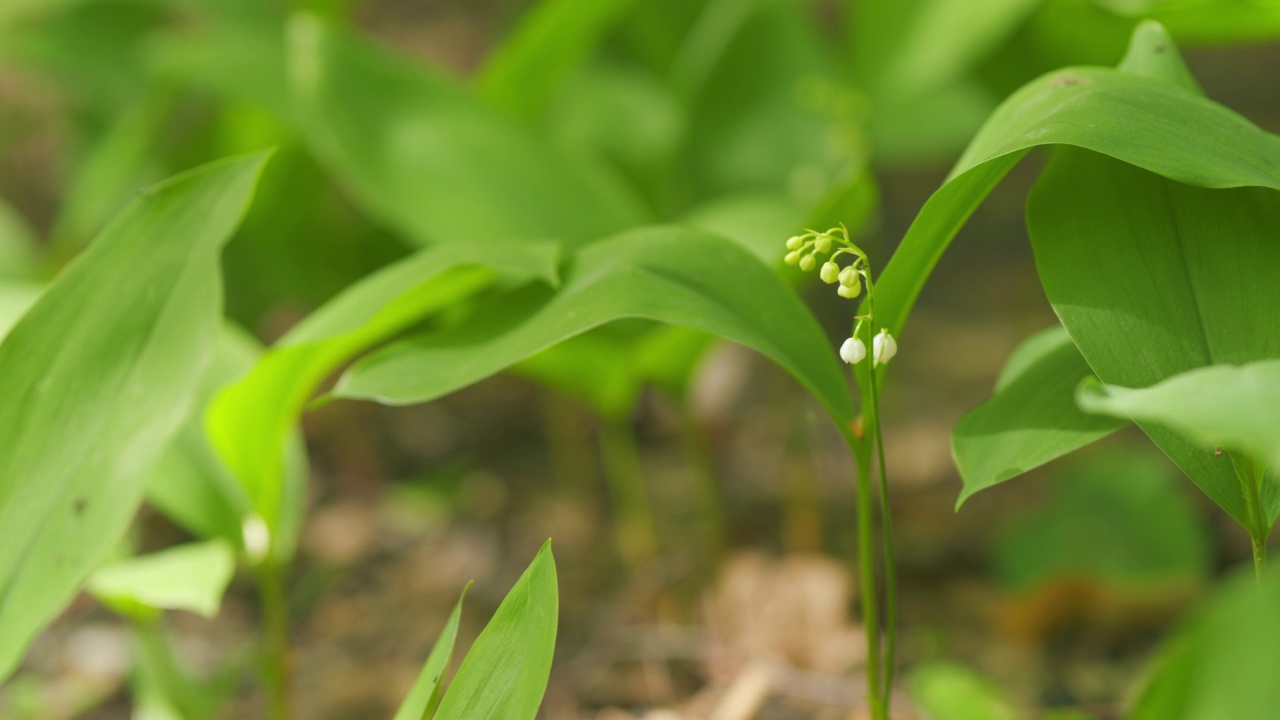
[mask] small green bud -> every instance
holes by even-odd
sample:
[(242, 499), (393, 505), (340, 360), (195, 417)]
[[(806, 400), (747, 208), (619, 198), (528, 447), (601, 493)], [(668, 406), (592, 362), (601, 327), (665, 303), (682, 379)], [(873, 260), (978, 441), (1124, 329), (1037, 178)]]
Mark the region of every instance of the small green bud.
[(799, 266), (801, 270), (807, 272), (813, 269), (816, 264), (816, 259), (813, 253), (803, 256), (799, 261)]
[(820, 277), (823, 282), (830, 284), (837, 282), (840, 271), (839, 267), (835, 262), (829, 261), (824, 263), (820, 271)]
[(793, 236), (786, 241), (786, 248), (792, 251), (799, 250), (802, 246), (804, 242), (803, 238), (799, 236)]
[(784, 258), (785, 265), (795, 266), (800, 260), (801, 252), (797, 250), (787, 253)]
[(830, 235), (823, 233), (824, 234), (818, 235), (815, 241), (815, 248), (817, 252), (824, 253), (830, 251), (832, 243), (832, 239)]
[(850, 286), (859, 285), (859, 276), (854, 266), (850, 265), (841, 270), (838, 277), (840, 283), (844, 286)]

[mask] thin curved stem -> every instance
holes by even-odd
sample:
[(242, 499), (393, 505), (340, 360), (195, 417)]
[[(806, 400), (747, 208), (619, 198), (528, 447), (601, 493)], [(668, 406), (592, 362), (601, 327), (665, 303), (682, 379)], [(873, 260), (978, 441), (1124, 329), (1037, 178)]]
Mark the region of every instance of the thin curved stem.
[(289, 720), (293, 717), (290, 699), (291, 663), (289, 653), (289, 625), (287, 604), (284, 591), (283, 568), (273, 560), (267, 560), (259, 569), (257, 574), (268, 641), (268, 655), (264, 667), (264, 674), (270, 697), (270, 717), (274, 720)]

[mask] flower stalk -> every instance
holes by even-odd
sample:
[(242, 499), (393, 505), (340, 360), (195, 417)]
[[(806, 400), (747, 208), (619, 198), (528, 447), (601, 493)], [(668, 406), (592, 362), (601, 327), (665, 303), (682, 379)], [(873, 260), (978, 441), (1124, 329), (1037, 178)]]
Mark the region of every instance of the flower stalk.
[[(843, 225), (825, 232), (811, 230), (787, 240), (784, 261), (806, 272), (816, 267), (820, 256), (832, 253), (822, 264), (818, 277), (827, 284), (838, 284), (837, 295), (847, 299), (857, 298), (866, 290), (865, 313), (855, 316), (851, 335), (839, 348), (840, 359), (852, 366), (854, 378), (862, 392), (864, 412), (852, 427), (842, 427), (841, 431), (857, 466), (857, 511), (859, 567), (862, 589), (860, 600), (866, 633), (868, 702), (873, 720), (888, 720), (895, 662), (897, 618), (897, 582), (894, 561), (892, 524), (888, 496), (888, 479), (880, 419), (877, 369), (891, 361), (898, 352), (897, 343), (887, 328), (875, 326), (874, 284), (867, 254), (849, 239), (847, 230)], [(872, 478), (873, 468), (878, 470), (879, 511), (881, 523), (881, 563), (884, 581), (884, 644), (881, 648), (881, 618), (875, 542)], [(839, 259), (846, 256), (853, 261), (841, 268)], [(868, 345), (871, 349), (872, 362), (866, 364), (862, 362), (868, 355)]]

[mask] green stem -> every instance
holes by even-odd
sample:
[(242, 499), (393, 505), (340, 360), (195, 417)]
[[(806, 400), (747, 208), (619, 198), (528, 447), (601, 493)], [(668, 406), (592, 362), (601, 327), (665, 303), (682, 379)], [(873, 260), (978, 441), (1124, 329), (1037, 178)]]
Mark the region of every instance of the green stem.
[(1260, 583), (1265, 571), (1267, 550), (1266, 544), (1270, 528), (1265, 516), (1261, 496), (1261, 488), (1266, 468), (1248, 458), (1236, 456), (1233, 452), (1231, 458), (1241, 484), (1246, 508), (1247, 528), (1250, 535), (1255, 572), (1255, 576)]
[(290, 700), (290, 681), (289, 628), (288, 609), (284, 592), (283, 567), (269, 558), (259, 568), (257, 574), (268, 646), (268, 654), (264, 667), (264, 677), (269, 695), (270, 717), (274, 720), (290, 720), (292, 716)]
[(846, 428), (841, 429), (857, 465), (857, 523), (859, 567), (861, 590), (859, 594), (866, 639), (868, 701), (873, 720), (883, 720), (887, 717), (882, 695), (882, 688), (879, 613), (874, 550), (872, 490), (871, 483), (871, 454), (862, 450), (858, 439)]
[(620, 549), (625, 561), (633, 571), (657, 554), (657, 540), (639, 453), (631, 424), (624, 419), (604, 418), (599, 436), (611, 501), (613, 505)]
[(891, 516), (888, 495), (888, 484), (884, 443), (879, 409), (877, 383), (872, 369), (868, 392), (871, 418), (870, 431), (873, 435), (879, 462), (879, 486), (885, 584), (885, 626), (884, 697), (887, 711), (891, 702), (896, 650), (897, 614), (897, 580)]

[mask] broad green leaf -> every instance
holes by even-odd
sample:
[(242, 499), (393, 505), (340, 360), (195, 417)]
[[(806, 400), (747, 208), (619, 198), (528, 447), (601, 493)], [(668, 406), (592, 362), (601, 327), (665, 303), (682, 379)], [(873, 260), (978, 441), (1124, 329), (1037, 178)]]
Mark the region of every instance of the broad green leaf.
[(637, 230), (586, 246), (571, 258), (558, 291), (535, 286), (503, 298), (449, 331), (419, 335), (394, 343), (360, 360), (339, 381), (333, 393), (340, 397), (363, 398), (391, 404), (423, 403), (480, 380), (557, 343), (601, 325), (624, 318), (645, 318), (687, 327), (718, 335), (756, 349), (790, 372), (821, 401), (838, 424), (850, 422), (856, 415), (833, 348), (804, 305), (757, 259), (730, 241), (689, 228), (662, 227)]
[(1015, 350), (1002, 371), (992, 397), (963, 416), (952, 431), (952, 451), (964, 485), (957, 502), (957, 508), (974, 493), (1019, 475), (1102, 438), (1124, 426), (1125, 422), (1093, 416), (1080, 411), (1075, 402), (1075, 389), (1081, 379), (1093, 375), (1065, 329), (1056, 327), (1032, 336)]
[(1142, 452), (1108, 448), (1055, 467), (1048, 498), (1037, 507), (1028, 508), (1000, 532), (991, 554), (993, 572), (1007, 590), (1021, 594), (1055, 581), (1082, 579), (1122, 592), (1181, 591), (1201, 585), (1208, 578), (1213, 566), (1213, 539), (1205, 519), (1172, 465), (1151, 448)]
[(434, 645), (413, 687), (395, 715), (394, 720), (430, 720), (439, 706), (442, 680), (451, 659), (457, 635), (460, 616), (467, 590), (465, 588)]
[(626, 14), (635, 0), (541, 0), (531, 9), (511, 35), (495, 50), (482, 71), (478, 82), (480, 95), (494, 105), (517, 116), (534, 117), (543, 109), (565, 78), (584, 62), (614, 24)]
[(329, 26), (306, 14), (294, 16), (288, 30), (289, 85), (297, 122), (310, 148), (371, 216), (390, 225), (418, 246), (452, 242), (469, 243), (492, 237), (556, 237), (572, 246), (640, 224), (645, 217), (637, 201), (603, 169), (563, 154), (527, 128), (473, 98), (444, 79)]
[(1122, 70), (1067, 67), (1032, 82), (1004, 101), (973, 140), (942, 187), (932, 195), (911, 226), (876, 285), (877, 320), (898, 335), (925, 281), (951, 240), (990, 191), (1030, 148), (1043, 145), (1071, 145), (1094, 151), (1186, 184), (1212, 188), (1255, 186), (1280, 189), (1280, 141), (1237, 114), (1194, 93), (1182, 83), (1186, 75), (1169, 70), (1177, 61), (1148, 62), (1150, 55), (1176, 54), (1172, 41), (1156, 25), (1145, 24), (1138, 29)]
[(947, 663), (934, 663), (917, 668), (912, 674), (909, 683), (910, 693), (920, 711), (933, 720), (1013, 720), (1019, 716), (1012, 704), (995, 687), (972, 671), (961, 666)]
[[(1274, 281), (1280, 264), (1280, 243), (1275, 242), (1275, 228), (1280, 226), (1280, 194), (1269, 188), (1204, 189), (1175, 182), (1105, 156), (1070, 148), (1059, 148), (1032, 191), (1027, 208), (1028, 225), (1040, 277), (1050, 302), (1099, 380), (1112, 385), (1145, 388), (1173, 376), (1205, 365), (1236, 364), (1280, 356), (1280, 285)], [(1139, 417), (1137, 423), (1209, 497), (1242, 522), (1246, 513), (1235, 471), (1228, 456), (1215, 456), (1213, 446), (1189, 441), (1164, 425)], [(1280, 492), (1264, 498), (1265, 516), (1273, 520), (1280, 511)]]
[(1227, 583), (1190, 618), (1156, 661), (1156, 672), (1132, 712), (1127, 716), (1129, 720), (1233, 720), (1271, 717), (1280, 705), (1280, 683), (1275, 682), (1275, 669), (1280, 663), (1280, 575), (1270, 571), (1259, 583), (1250, 577), (1238, 576)]
[(98, 568), (89, 578), (85, 588), (99, 600), (124, 615), (146, 619), (164, 610), (183, 610), (209, 617), (216, 615), (235, 568), (235, 555), (232, 546), (223, 539), (177, 546), (147, 555), (130, 558)]
[(428, 249), (387, 267), (352, 286), (294, 328), (260, 359), (249, 374), (223, 389), (213, 401), (207, 416), (207, 430), (214, 449), (246, 489), (252, 509), (265, 520), (274, 537), (278, 530), (272, 519), (280, 516), (285, 440), (307, 401), (328, 375), (366, 350), (501, 279), (555, 281), (558, 245), (540, 241), (508, 242), (487, 240), (470, 244), (451, 244)]
[[(214, 451), (205, 430), (205, 415), (212, 400), (222, 388), (250, 371), (262, 353), (259, 343), (246, 333), (227, 324), (220, 334), (212, 362), (202, 381), (197, 401), (179, 433), (152, 469), (146, 488), (147, 501), (172, 520), (199, 537), (224, 539), (243, 550), (242, 522), (252, 513), (249, 500), (243, 488)], [(308, 475), (307, 460), (300, 433), (295, 431), (287, 438), (284, 453), (284, 497), (279, 516), (268, 525), (279, 530), (272, 551), (282, 563), (292, 557), (305, 503)]]
[(558, 620), (558, 593), (556, 569), (549, 540), (508, 594), (468, 652), (451, 683), (435, 716), (435, 720), (534, 720), (548, 681), (554, 652)]
[(1280, 360), (1266, 360), (1243, 365), (1214, 365), (1178, 374), (1147, 388), (1128, 388), (1094, 382), (1082, 386), (1078, 395), (1079, 406), (1088, 412), (1156, 423), (1192, 438), (1203, 447), (1218, 447), (1238, 451), (1274, 467), (1280, 468)]
[(17, 282), (0, 283), (0, 341), (37, 300), (42, 290), (40, 286), (33, 283)]
[(24, 279), (30, 279), (35, 275), (37, 266), (35, 233), (20, 214), (6, 202), (0, 199), (0, 282)]
[(220, 311), (219, 252), (243, 215), (266, 156), (262, 154), (217, 162), (175, 177), (147, 191), (106, 228), (96, 241), (60, 274), (0, 345), (0, 555), (0, 677), (7, 676), (36, 632), (57, 613), (126, 528), (140, 500), (147, 472), (177, 430), (192, 402), (218, 326)]

